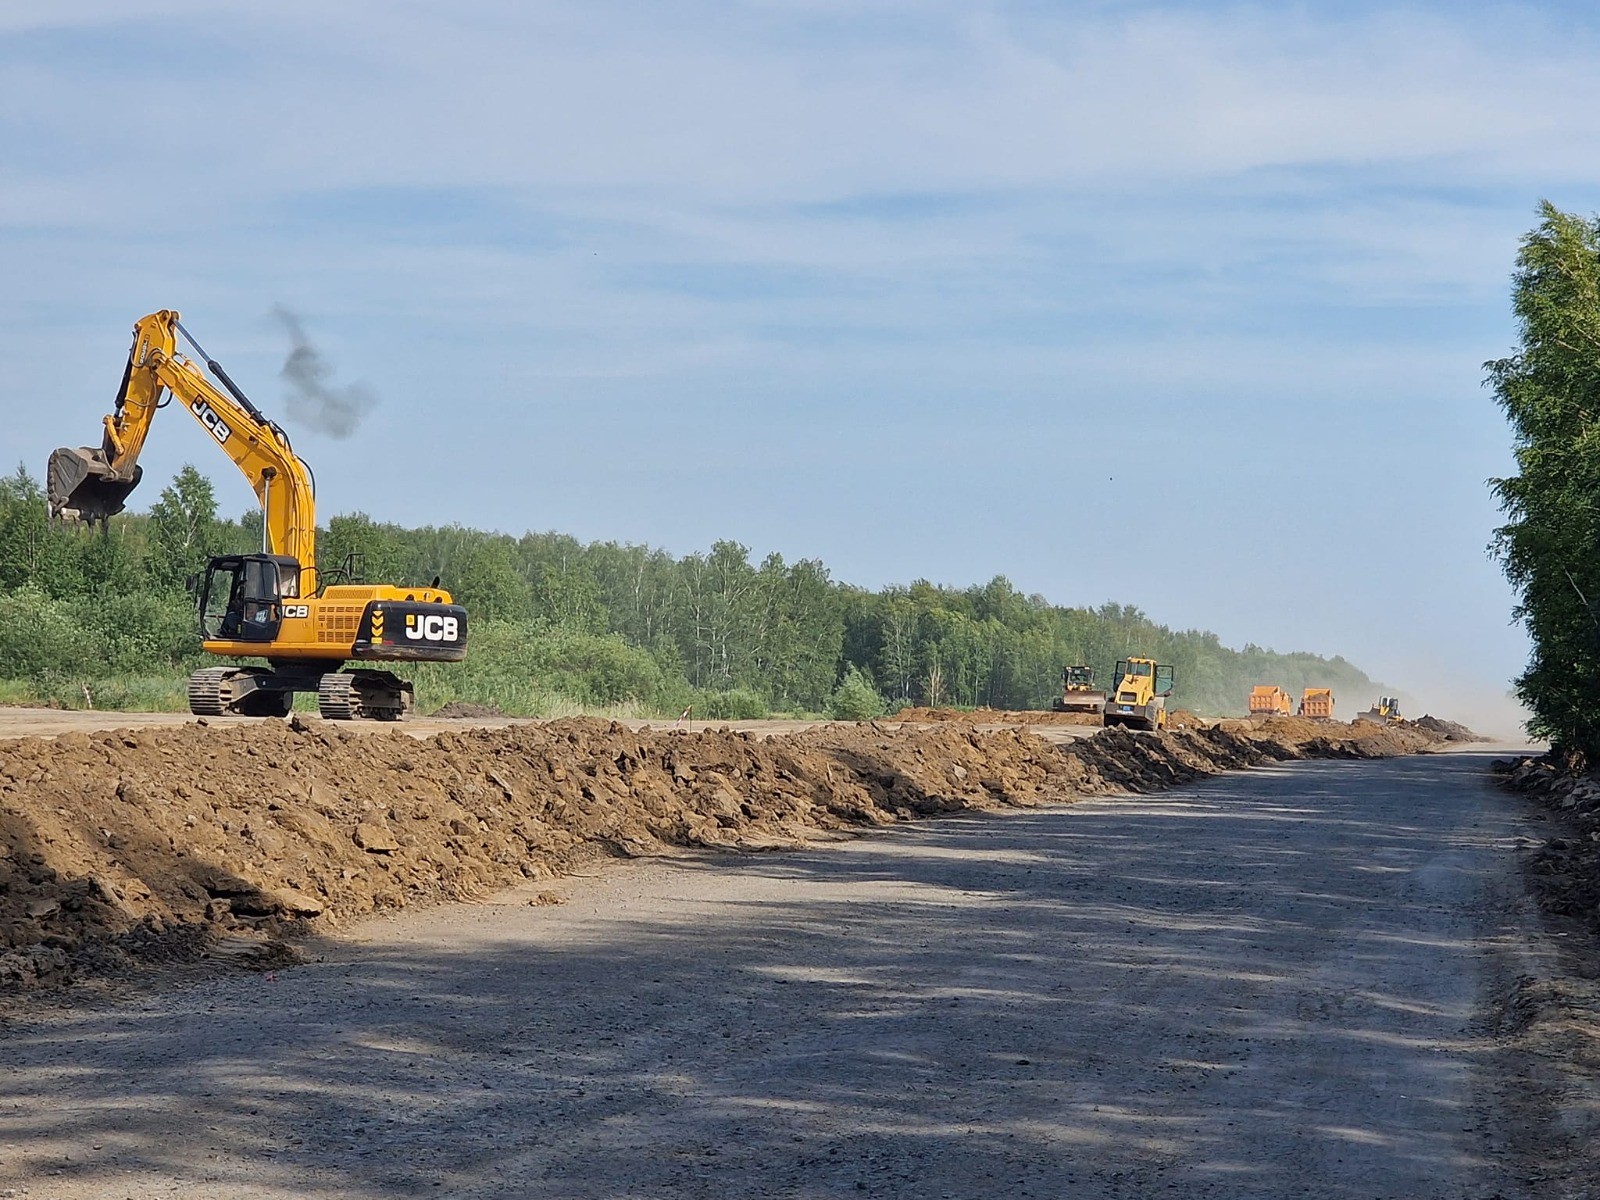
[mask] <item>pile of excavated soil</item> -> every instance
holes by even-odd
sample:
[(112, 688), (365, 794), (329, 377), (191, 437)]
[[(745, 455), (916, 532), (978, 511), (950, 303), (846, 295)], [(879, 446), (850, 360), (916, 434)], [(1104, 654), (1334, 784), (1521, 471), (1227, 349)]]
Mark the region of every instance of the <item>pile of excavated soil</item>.
[(885, 825), (930, 814), (1071, 800), (1075, 796), (1156, 789), (1265, 759), (1390, 755), (1423, 749), (1435, 739), (1420, 731), (1373, 726), (1221, 728), (1149, 736), (1113, 729), (1063, 748), (1020, 730), (984, 732), (953, 723), (926, 729), (840, 724), (765, 740), (726, 730), (640, 732), (593, 718), (445, 733), (425, 741), (390, 732), (353, 733), (333, 723), (297, 718), (246, 725), (173, 727), (0, 742), (0, 989), (62, 981), (147, 958), (194, 956), (207, 946), (238, 954), (280, 947), (283, 935), (332, 928), (378, 910), (479, 895), (520, 881), (548, 878), (594, 857), (653, 854), (674, 847), (757, 849), (796, 844), (826, 831)]
[(1481, 742), (1490, 740), (1474, 732), (1464, 725), (1429, 715), (1425, 715), (1413, 722), (1416, 727), (1438, 735), (1447, 742), (1466, 743)]
[(969, 710), (919, 707), (902, 709), (887, 720), (917, 724), (960, 723), (971, 725), (1073, 725), (1096, 726), (1101, 724), (1100, 714), (1046, 710), (998, 710), (983, 708)]
[(430, 714), (433, 718), (472, 720), (495, 719), (503, 718), (509, 716), (496, 705), (461, 701), (454, 701), (444, 705)]
[(1584, 764), (1553, 753), (1495, 762), (1494, 767), (1503, 786), (1526, 795), (1551, 811), (1565, 828), (1533, 853), (1527, 866), (1540, 905), (1552, 913), (1580, 918), (1600, 932), (1600, 775), (1586, 770)]

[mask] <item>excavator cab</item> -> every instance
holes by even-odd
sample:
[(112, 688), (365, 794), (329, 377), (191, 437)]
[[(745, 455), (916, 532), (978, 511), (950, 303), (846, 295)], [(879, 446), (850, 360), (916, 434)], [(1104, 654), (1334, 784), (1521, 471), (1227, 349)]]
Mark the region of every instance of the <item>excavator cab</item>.
[(278, 638), (283, 618), (282, 600), (299, 596), (300, 563), (290, 556), (262, 555), (216, 557), (210, 561), (200, 593), (200, 622), (202, 638), (209, 641), (273, 642)]

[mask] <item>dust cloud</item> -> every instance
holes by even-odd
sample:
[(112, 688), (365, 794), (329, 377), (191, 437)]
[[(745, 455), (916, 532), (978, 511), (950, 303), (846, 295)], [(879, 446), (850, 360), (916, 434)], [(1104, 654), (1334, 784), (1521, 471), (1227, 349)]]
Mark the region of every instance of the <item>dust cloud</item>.
[(1385, 670), (1387, 676), (1402, 675), (1406, 681), (1393, 692), (1401, 698), (1403, 715), (1411, 719), (1427, 714), (1464, 724), (1479, 734), (1503, 741), (1521, 744), (1530, 741), (1524, 725), (1531, 714), (1513, 694), (1508, 681), (1494, 680), (1440, 666), (1435, 663), (1411, 662), (1409, 672)]
[(292, 387), (287, 402), (287, 412), (290, 419), (336, 439), (347, 439), (358, 429), (363, 419), (377, 405), (377, 397), (366, 387), (358, 383), (340, 386), (330, 385), (333, 369), (309, 340), (298, 317), (281, 303), (273, 308), (273, 316), (281, 322), (291, 339), (292, 347), (279, 373)]

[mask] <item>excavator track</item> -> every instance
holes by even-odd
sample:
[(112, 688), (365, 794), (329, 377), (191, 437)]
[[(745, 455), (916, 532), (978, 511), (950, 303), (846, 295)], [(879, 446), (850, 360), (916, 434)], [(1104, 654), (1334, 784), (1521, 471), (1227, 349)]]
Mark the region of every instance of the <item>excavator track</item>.
[(225, 668), (206, 668), (193, 673), (188, 680), (188, 699), (191, 712), (199, 716), (222, 716), (226, 710), (224, 691), (227, 680), (233, 669)]
[(351, 720), (363, 715), (360, 695), (357, 689), (355, 676), (348, 673), (331, 673), (322, 676), (318, 691), (318, 705), (320, 716), (330, 720)]
[(326, 719), (335, 720), (367, 719), (389, 721), (401, 719), (412, 706), (410, 686), (387, 672), (362, 671), (330, 673), (322, 676), (318, 688), (319, 713)]

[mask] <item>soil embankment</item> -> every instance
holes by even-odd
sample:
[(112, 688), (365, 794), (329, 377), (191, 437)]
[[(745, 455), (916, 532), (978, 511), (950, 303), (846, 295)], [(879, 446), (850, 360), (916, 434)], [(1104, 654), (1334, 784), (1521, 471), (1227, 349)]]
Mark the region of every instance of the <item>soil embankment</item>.
[(1555, 915), (1576, 918), (1600, 933), (1600, 771), (1590, 770), (1584, 762), (1552, 753), (1496, 762), (1494, 766), (1504, 787), (1525, 795), (1541, 806), (1559, 826), (1527, 863), (1529, 874), (1542, 907)]
[(969, 710), (944, 708), (913, 707), (900, 710), (888, 720), (916, 724), (945, 723), (961, 723), (973, 725), (1084, 726), (1099, 726), (1102, 722), (1098, 713), (1039, 710), (1018, 711), (978, 708)]
[(795, 845), (824, 834), (947, 812), (1058, 802), (1085, 795), (1158, 790), (1207, 774), (1275, 759), (1381, 756), (1413, 752), (1438, 743), (1438, 735), (1414, 728), (1277, 719), (1150, 735), (1111, 730), (1062, 748), (1016, 728), (985, 732), (954, 722), (921, 729), (841, 724), (765, 740), (725, 730), (653, 732), (590, 719), (444, 733), (423, 742), (397, 733), (356, 733), (321, 720), (189, 726), (0, 741), (0, 990), (63, 981), (139, 959), (196, 956), (209, 948), (248, 957), (290, 953), (281, 938), (410, 904), (472, 897), (520, 881), (550, 877), (595, 857), (655, 854), (677, 846), (746, 850)]

